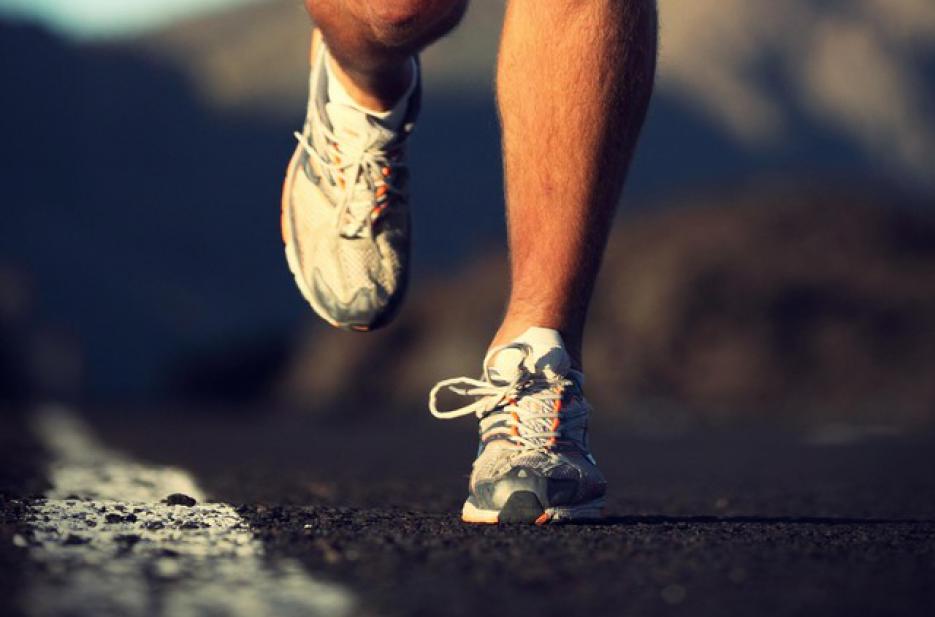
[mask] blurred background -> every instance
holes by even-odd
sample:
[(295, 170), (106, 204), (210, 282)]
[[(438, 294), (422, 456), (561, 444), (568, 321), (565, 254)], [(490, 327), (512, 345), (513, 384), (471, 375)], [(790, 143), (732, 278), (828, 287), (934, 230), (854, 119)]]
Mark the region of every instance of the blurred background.
[[(304, 115), (309, 25), (301, 0), (181, 0), (129, 3), (112, 0), (0, 0), (0, 204), (0, 400), (12, 403), (52, 398), (102, 408), (146, 410), (184, 409), (186, 413), (293, 413), (356, 419), (383, 414), (424, 414), (426, 392), (440, 378), (476, 373), (505, 301), (503, 202), (492, 71), (503, 8), (502, 1), (474, 0), (460, 29), (424, 53), (425, 105), (412, 145), (415, 275), (406, 309), (391, 328), (366, 336), (333, 331), (317, 321), (294, 287), (283, 256), (278, 228), (281, 179)], [(604, 421), (642, 432), (744, 424), (906, 431), (935, 424), (935, 3), (929, 0), (661, 0), (661, 51), (658, 86), (610, 245), (592, 311), (586, 355), (590, 394)]]

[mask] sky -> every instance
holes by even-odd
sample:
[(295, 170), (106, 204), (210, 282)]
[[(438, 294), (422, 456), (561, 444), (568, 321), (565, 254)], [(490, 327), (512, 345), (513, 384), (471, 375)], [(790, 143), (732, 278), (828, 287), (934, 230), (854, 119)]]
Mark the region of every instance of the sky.
[(68, 34), (81, 38), (102, 38), (131, 34), (161, 25), (183, 16), (256, 0), (16, 0), (0, 0), (0, 16), (24, 17), (40, 21)]

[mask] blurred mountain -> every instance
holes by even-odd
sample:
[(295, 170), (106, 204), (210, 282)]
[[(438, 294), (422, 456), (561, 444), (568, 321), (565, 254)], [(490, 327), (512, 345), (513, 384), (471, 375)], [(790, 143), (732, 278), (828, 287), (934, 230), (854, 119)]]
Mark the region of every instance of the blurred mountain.
[[(307, 20), (298, 0), (271, 0), (181, 23), (137, 39), (77, 44), (33, 26), (0, 22), (0, 114), (3, 223), (0, 227), (0, 260), (32, 282), (36, 322), (48, 324), (83, 350), (87, 390), (92, 396), (155, 396), (169, 379), (183, 391), (203, 390), (229, 376), (227, 364), (215, 356), (255, 358), (258, 363), (287, 363), (293, 332), (310, 314), (293, 286), (284, 263), (277, 225), (282, 170), (293, 146), (292, 131), (301, 124), (305, 103)], [(732, 186), (753, 176), (779, 174), (786, 178), (854, 180), (916, 195), (927, 205), (932, 194), (918, 162), (930, 160), (932, 71), (931, 3), (926, 0), (794, 1), (782, 3), (699, 0), (690, 4), (664, 0), (661, 79), (625, 196), (627, 213), (667, 202), (662, 197), (713, 186)], [(425, 54), (426, 100), (411, 152), (415, 219), (413, 304), (418, 305), (440, 284), (436, 275), (487, 255), (497, 260), (503, 245), (503, 211), (496, 111), (491, 97), (492, 69), (501, 5), (475, 0), (462, 27)], [(241, 381), (275, 379), (275, 365), (237, 372)], [(237, 391), (254, 394), (264, 389), (244, 383)], [(486, 335), (471, 335), (472, 345), (482, 346)], [(490, 287), (490, 298), (499, 298), (500, 287)]]
[(751, 148), (778, 148), (795, 142), (803, 124), (846, 140), (892, 178), (928, 191), (935, 190), (931, 161), (935, 158), (935, 120), (930, 112), (935, 102), (935, 2), (928, 0), (746, 0), (662, 0), (662, 50), (660, 68), (662, 92), (689, 100), (709, 118)]

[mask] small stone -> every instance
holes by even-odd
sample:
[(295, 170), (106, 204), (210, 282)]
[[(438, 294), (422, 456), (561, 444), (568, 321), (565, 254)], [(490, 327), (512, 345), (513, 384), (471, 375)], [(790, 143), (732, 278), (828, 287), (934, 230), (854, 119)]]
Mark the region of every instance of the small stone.
[(13, 545), (17, 547), (23, 548), (28, 546), (28, 542), (23, 536), (19, 534), (14, 534), (12, 541)]
[(145, 529), (154, 530), (163, 529), (165, 525), (160, 521), (151, 521), (145, 524)]
[(81, 545), (89, 543), (91, 541), (87, 538), (74, 534), (69, 534), (66, 538), (63, 543), (65, 545)]
[(167, 505), (179, 505), (188, 507), (192, 507), (196, 505), (197, 501), (193, 498), (187, 495), (180, 493), (175, 493), (168, 496), (164, 501)]
[(122, 516), (118, 514), (114, 513), (110, 513), (105, 516), (105, 522), (110, 524), (119, 523), (124, 520)]

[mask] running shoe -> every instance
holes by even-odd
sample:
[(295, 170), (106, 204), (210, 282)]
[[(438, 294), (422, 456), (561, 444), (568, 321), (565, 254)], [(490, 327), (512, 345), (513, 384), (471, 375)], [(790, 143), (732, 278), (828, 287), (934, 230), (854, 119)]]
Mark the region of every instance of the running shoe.
[[(462, 509), (462, 520), (469, 523), (544, 523), (593, 520), (602, 516), (606, 483), (588, 446), (588, 420), (592, 409), (581, 392), (584, 380), (581, 372), (571, 369), (571, 362), (558, 332), (552, 329), (531, 328), (513, 342), (491, 350), (484, 362), (483, 380), (461, 377), (438, 382), (429, 395), (429, 409), (439, 419), (451, 419), (474, 414), (479, 420), (480, 444), (469, 481), (469, 495)], [(465, 397), (472, 400), (464, 406), (449, 410), (439, 410), (439, 395)]]
[(419, 109), (420, 91), (417, 64), (413, 86), (408, 94), (404, 118), (398, 130), (390, 130), (369, 115), (362, 130), (345, 130), (338, 116), (351, 110), (328, 101), (327, 47), (317, 30), (312, 38), (309, 105), (303, 131), (295, 134), (298, 144), (287, 169), (282, 198), (281, 224), (287, 262), (301, 293), (319, 316), (336, 327), (364, 332), (387, 324), (396, 313), (407, 287), (410, 246), (410, 220), (405, 147)]

